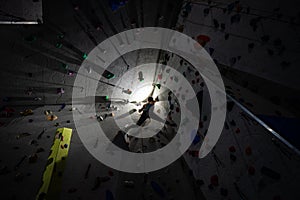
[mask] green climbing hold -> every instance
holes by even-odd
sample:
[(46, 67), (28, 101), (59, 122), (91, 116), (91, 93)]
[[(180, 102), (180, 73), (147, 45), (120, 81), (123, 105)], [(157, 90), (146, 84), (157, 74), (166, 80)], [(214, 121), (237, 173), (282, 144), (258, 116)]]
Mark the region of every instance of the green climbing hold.
[(61, 48), (62, 47), (62, 43), (56, 43), (55, 47), (56, 45), (56, 48)]
[(64, 63), (62, 63), (62, 67), (65, 69), (68, 69), (68, 65)]
[(32, 42), (36, 41), (37, 38), (35, 36), (31, 35), (32, 36), (25, 37), (24, 40), (28, 42)]
[(59, 39), (63, 39), (64, 38), (64, 34), (60, 34), (56, 37)]
[(86, 53), (84, 53), (82, 57), (84, 58), (82, 59), (86, 59), (88, 57)]
[(105, 70), (102, 75), (104, 77), (108, 79), (111, 79), (115, 77), (116, 76), (112, 73), (106, 70)]

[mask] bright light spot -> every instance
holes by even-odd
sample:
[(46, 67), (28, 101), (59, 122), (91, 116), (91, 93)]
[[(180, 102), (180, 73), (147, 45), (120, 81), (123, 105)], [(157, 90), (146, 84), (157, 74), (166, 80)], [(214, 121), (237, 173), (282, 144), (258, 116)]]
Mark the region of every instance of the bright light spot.
[(150, 96), (153, 89), (152, 83), (149, 83), (141, 85), (139, 87), (134, 89), (130, 99), (129, 101), (133, 101), (140, 102), (146, 99)]

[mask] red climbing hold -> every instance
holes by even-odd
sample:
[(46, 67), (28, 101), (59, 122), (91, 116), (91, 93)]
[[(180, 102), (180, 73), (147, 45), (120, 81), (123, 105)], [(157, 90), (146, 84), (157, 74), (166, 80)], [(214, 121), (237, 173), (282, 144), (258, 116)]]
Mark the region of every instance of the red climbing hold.
[(280, 195), (277, 195), (273, 197), (273, 200), (281, 200), (281, 199)]
[(235, 131), (236, 133), (240, 133), (240, 129), (238, 127)]
[(230, 152), (236, 152), (236, 150), (234, 146), (230, 146), (229, 149)]
[(203, 47), (207, 44), (206, 43), (210, 41), (210, 37), (209, 37), (206, 35), (198, 35), (197, 38), (198, 43)]
[(113, 176), (115, 174), (110, 170), (109, 169), (108, 174), (109, 176)]
[(201, 121), (199, 121), (199, 128), (203, 128), (203, 122)]
[(255, 168), (253, 166), (249, 166), (248, 171), (249, 176), (250, 175), (254, 175), (255, 173)]
[(252, 150), (250, 146), (249, 146), (247, 148), (246, 146), (245, 152), (247, 156), (248, 154), (248, 156), (252, 154)]
[(199, 157), (199, 151), (192, 150), (188, 150), (189, 155), (193, 157)]
[(210, 180), (212, 185), (214, 186), (218, 186), (219, 185), (218, 180), (218, 176), (217, 175), (213, 175), (213, 177), (212, 175)]

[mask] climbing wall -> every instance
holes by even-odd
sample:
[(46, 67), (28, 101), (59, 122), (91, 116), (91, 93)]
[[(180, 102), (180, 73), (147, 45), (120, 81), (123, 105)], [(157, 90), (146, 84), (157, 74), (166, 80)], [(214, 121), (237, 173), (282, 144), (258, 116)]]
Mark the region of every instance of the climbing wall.
[[(222, 198), (227, 199), (298, 199), (300, 195), (297, 190), (297, 182), (299, 182), (298, 169), (300, 162), (298, 153), (288, 147), (261, 125), (238, 105), (228, 97), (226, 121), (221, 136), (213, 150), (208, 156), (202, 159), (198, 158), (200, 148), (207, 131), (210, 121), (211, 107), (209, 94), (206, 86), (199, 74), (196, 74), (193, 67), (179, 57), (175, 56), (171, 57), (167, 62), (168, 65), (177, 66), (181, 73), (185, 74), (195, 91), (203, 91), (201, 119), (199, 123), (199, 129), (193, 143), (189, 149), (185, 154), (184, 157), (195, 178), (200, 185), (197, 189), (201, 189), (204, 195), (208, 199), (218, 199)], [(232, 83), (231, 86), (226, 85), (226, 89), (231, 96), (233, 91), (242, 91), (241, 87)], [(275, 106), (262, 109), (256, 108), (258, 111), (266, 113), (277, 107)], [(242, 93), (245, 98), (249, 95)], [(201, 81), (197, 83), (196, 79)], [(286, 115), (290, 114), (286, 111)]]

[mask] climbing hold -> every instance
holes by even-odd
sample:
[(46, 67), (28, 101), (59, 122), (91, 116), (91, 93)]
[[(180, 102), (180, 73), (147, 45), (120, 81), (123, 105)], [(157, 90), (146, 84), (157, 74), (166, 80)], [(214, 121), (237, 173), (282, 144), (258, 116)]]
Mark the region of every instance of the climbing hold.
[(201, 140), (201, 138), (197, 133), (195, 137), (194, 136), (193, 145), (194, 145), (198, 144)]
[(217, 175), (213, 175), (212, 177), (211, 175), (210, 182), (213, 186), (218, 186), (219, 185), (218, 176)]
[(64, 63), (61, 63), (61, 65), (64, 69), (68, 69), (68, 65)]
[(109, 170), (108, 173), (109, 176), (114, 176), (114, 175), (113, 171)]
[(214, 51), (214, 48), (209, 48), (209, 54), (212, 55)]
[(248, 46), (248, 52), (250, 53), (254, 47), (254, 43), (249, 43)]
[(22, 112), (19, 113), (23, 116), (25, 116), (32, 115), (33, 113), (34, 112), (30, 109), (26, 109)]
[(52, 111), (50, 110), (45, 110), (44, 113), (46, 115), (52, 114)]
[(227, 39), (228, 41), (229, 35), (227, 32), (224, 37), (226, 41)]
[(270, 49), (267, 49), (268, 54), (271, 56), (273, 56), (274, 55), (274, 51)]
[(220, 194), (225, 197), (228, 196), (228, 190), (224, 188), (220, 188)]
[(224, 31), (225, 29), (225, 24), (223, 23), (221, 23), (221, 30)]
[(263, 35), (261, 38), (262, 42), (268, 42), (270, 38), (270, 36), (268, 35)]
[(36, 153), (35, 153), (31, 155), (30, 155), (28, 159), (29, 159), (29, 163), (35, 163), (37, 161), (38, 157)]
[(241, 18), (241, 15), (237, 13), (238, 14), (233, 15), (230, 20), (232, 25), (234, 23), (239, 23)]
[(14, 180), (18, 182), (22, 181), (24, 177), (23, 173), (19, 172), (17, 172), (15, 176)]
[(38, 144), (39, 143), (35, 140), (31, 140), (30, 145), (34, 145), (37, 146)]
[(231, 112), (235, 104), (233, 101), (227, 101), (227, 111), (230, 112)]
[(57, 94), (64, 94), (65, 93), (64, 88), (57, 88)]
[(230, 58), (229, 62), (230, 66), (232, 66), (236, 63), (237, 59), (235, 57), (231, 57), (233, 58)]
[(229, 149), (229, 151), (233, 153), (237, 151), (236, 150), (234, 146), (230, 146)]
[(71, 70), (68, 70), (67, 73), (68, 76), (74, 76), (75, 72)]
[(245, 151), (246, 155), (250, 156), (252, 154), (252, 150), (250, 146), (249, 146), (245, 148)]
[(41, 147), (37, 149), (36, 152), (36, 153), (40, 153), (46, 151)]
[(124, 182), (124, 186), (127, 188), (134, 188), (134, 182), (133, 181), (125, 180)]
[(58, 117), (57, 116), (52, 114), (53, 115), (49, 115), (46, 117), (48, 121), (54, 121), (58, 119)]
[(26, 37), (25, 36), (24, 40), (31, 43), (32, 42), (36, 41), (37, 37), (36, 39), (36, 36), (31, 35)]
[(87, 59), (87, 57), (88, 57), (86, 53), (83, 53), (82, 57), (83, 59)]
[(215, 29), (219, 28), (219, 24), (218, 20), (214, 19), (213, 20), (214, 27), (217, 28)]
[[(207, 42), (209, 42), (211, 40), (209, 36), (205, 35), (198, 35), (197, 37), (197, 41), (203, 48), (205, 46)], [(183, 63), (183, 60), (182, 61)]]
[(199, 121), (199, 128), (203, 128), (203, 122), (201, 121)]
[(57, 42), (59, 43), (56, 43), (55, 47), (57, 48), (61, 48), (63, 45), (64, 44)]
[(196, 184), (200, 186), (204, 185), (204, 181), (200, 179), (197, 179), (196, 182)]
[(60, 111), (64, 109), (66, 105), (67, 104), (63, 103), (58, 111)]
[(70, 188), (68, 191), (68, 193), (74, 193), (78, 190), (75, 188)]
[(114, 198), (113, 194), (110, 190), (106, 190), (106, 200), (114, 200)]
[(230, 123), (231, 126), (236, 126), (236, 124), (234, 120), (231, 120)]
[(235, 155), (231, 154), (230, 155), (230, 160), (234, 161), (232, 162), (236, 161), (237, 157)]
[(24, 133), (22, 133), (16, 136), (16, 139), (19, 139), (23, 137), (30, 136), (31, 134), (26, 132)]
[(254, 175), (255, 173), (255, 168), (253, 166), (249, 166), (248, 169), (248, 174), (250, 175)]
[(278, 172), (276, 172), (273, 170), (264, 166), (261, 168), (261, 172), (262, 174), (267, 176), (273, 179), (278, 180), (279, 180), (281, 176), (280, 175)]
[(153, 190), (160, 196), (163, 198), (165, 197), (165, 193), (159, 184), (153, 181), (151, 181), (151, 185)]
[(204, 17), (206, 17), (209, 13), (210, 9), (209, 8), (205, 8), (203, 11)]

